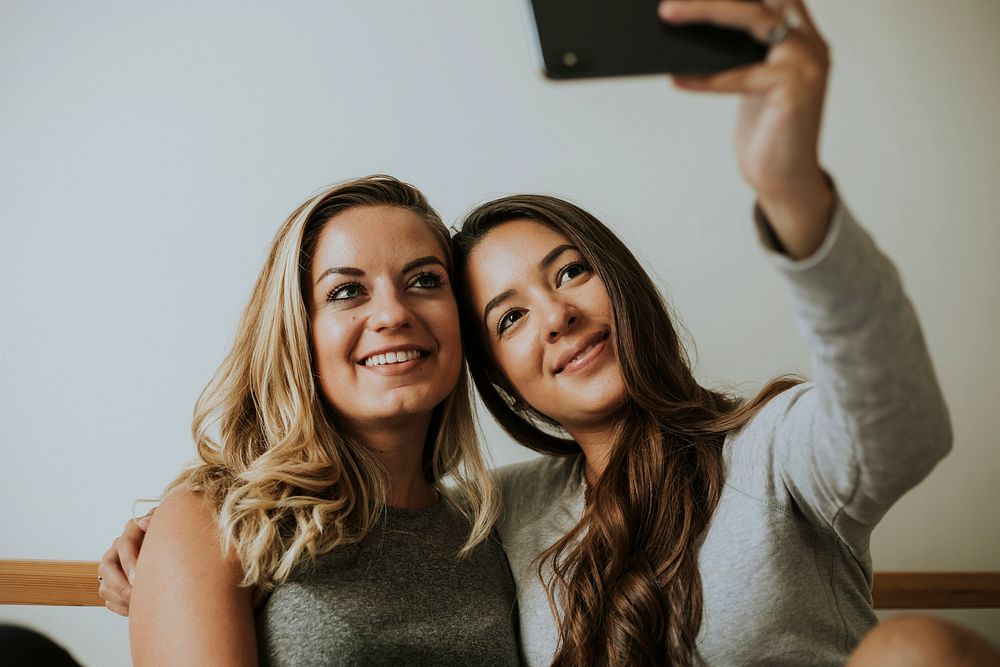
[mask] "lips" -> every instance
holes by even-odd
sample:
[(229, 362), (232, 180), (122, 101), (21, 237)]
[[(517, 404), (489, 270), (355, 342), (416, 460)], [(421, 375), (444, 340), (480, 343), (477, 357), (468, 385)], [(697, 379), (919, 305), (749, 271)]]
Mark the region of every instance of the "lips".
[(555, 367), (554, 374), (558, 375), (566, 371), (572, 371), (587, 365), (604, 351), (610, 334), (609, 330), (605, 329), (587, 336), (559, 356)]

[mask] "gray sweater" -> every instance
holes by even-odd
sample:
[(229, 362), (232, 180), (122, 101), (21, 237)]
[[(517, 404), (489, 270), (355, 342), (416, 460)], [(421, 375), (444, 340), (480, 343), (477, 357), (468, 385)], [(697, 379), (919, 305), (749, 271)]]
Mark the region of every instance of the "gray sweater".
[(257, 609), (256, 624), (261, 665), (306, 667), (313, 665), (518, 665), (514, 587), (503, 551), (493, 537), (479, 546), (468, 559), (460, 560), (457, 554), (469, 535), (470, 523), (444, 500), (425, 510), (392, 509), (360, 545), (339, 548), (300, 568)]
[[(839, 202), (823, 246), (807, 260), (794, 261), (769, 249), (770, 260), (786, 278), (800, 330), (812, 351), (813, 381), (787, 390), (769, 402), (749, 423), (726, 438), (723, 451), (726, 483), (698, 556), (704, 592), (704, 613), (696, 650), (701, 665), (840, 665), (876, 619), (871, 606), (872, 565), (868, 542), (872, 529), (897, 499), (926, 476), (952, 445), (949, 417), (912, 307), (891, 264)], [(517, 584), (523, 649), (528, 665), (549, 665), (557, 645), (558, 629), (539, 578), (536, 557), (577, 523), (583, 508), (583, 461), (578, 457), (537, 459), (500, 470), (505, 510), (498, 527)]]

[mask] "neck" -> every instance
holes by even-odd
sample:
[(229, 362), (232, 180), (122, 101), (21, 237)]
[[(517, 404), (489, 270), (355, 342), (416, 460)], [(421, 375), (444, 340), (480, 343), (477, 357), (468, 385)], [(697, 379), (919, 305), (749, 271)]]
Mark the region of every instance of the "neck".
[(351, 429), (351, 435), (378, 458), (388, 473), (389, 491), (386, 501), (389, 507), (404, 509), (423, 509), (436, 504), (438, 496), (433, 486), (426, 478), (423, 469), (423, 451), (430, 424), (430, 414), (419, 416), (410, 416), (398, 423), (360, 426)]
[(588, 484), (594, 484), (603, 473), (609, 460), (613, 444), (614, 428), (610, 425), (602, 425), (597, 427), (587, 428), (578, 428), (568, 431), (580, 447), (583, 453), (586, 465), (585, 470), (586, 479)]

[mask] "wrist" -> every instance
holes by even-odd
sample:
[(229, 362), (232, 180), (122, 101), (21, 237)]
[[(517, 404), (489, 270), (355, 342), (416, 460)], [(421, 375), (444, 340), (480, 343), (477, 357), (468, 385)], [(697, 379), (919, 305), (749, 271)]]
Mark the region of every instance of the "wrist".
[(819, 201), (827, 198), (832, 199), (832, 194), (834, 189), (832, 181), (825, 171), (817, 165), (814, 169), (801, 172), (795, 179), (784, 179), (781, 184), (773, 183), (768, 185), (762, 184), (755, 188), (758, 201), (776, 209), (790, 209), (803, 210), (815, 205)]
[(825, 238), (830, 225), (836, 198), (832, 183), (825, 173), (819, 172), (818, 177), (804, 182), (792, 189), (779, 193), (758, 193), (758, 205), (771, 229), (788, 255), (794, 259), (802, 259), (809, 256), (819, 248)]

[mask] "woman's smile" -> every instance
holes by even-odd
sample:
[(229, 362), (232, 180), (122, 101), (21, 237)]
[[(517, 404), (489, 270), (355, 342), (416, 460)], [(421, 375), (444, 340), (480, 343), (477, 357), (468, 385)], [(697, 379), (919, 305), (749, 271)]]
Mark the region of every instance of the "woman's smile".
[(608, 350), (609, 331), (605, 329), (584, 337), (579, 344), (572, 347), (562, 354), (557, 362), (554, 374), (565, 377), (580, 374), (593, 369), (602, 361), (609, 358), (603, 354)]
[(366, 356), (358, 363), (366, 369), (380, 375), (402, 375), (410, 373), (418, 369), (427, 362), (430, 352), (411, 346), (394, 346)]

